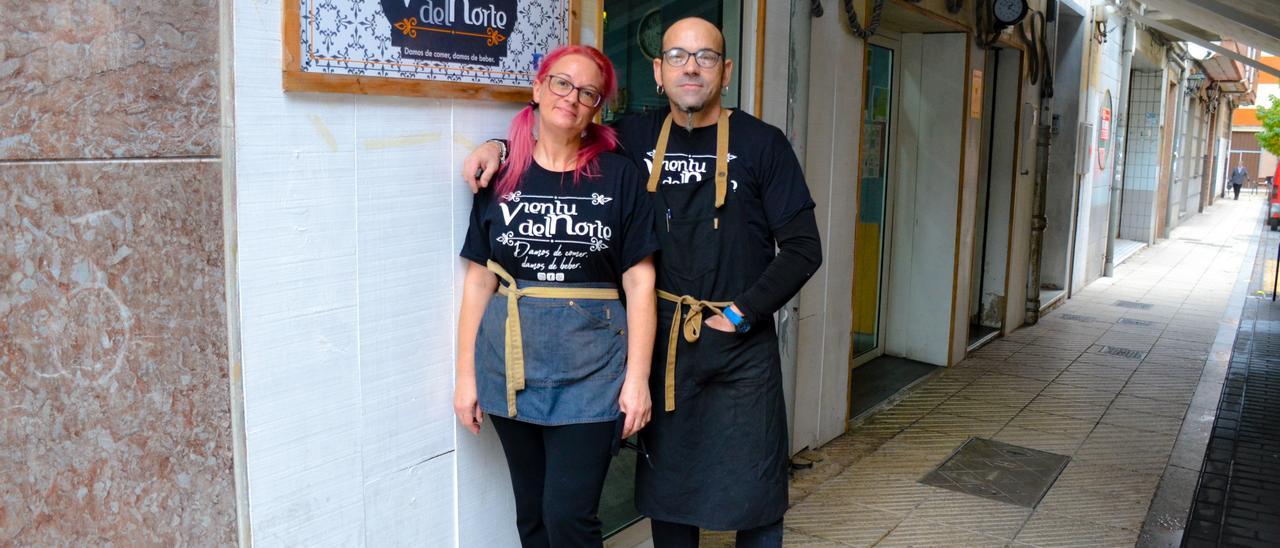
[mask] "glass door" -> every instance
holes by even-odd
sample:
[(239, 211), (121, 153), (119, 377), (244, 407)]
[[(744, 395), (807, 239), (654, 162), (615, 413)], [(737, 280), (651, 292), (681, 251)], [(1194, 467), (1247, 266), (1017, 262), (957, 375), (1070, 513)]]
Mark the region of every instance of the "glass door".
[(855, 216), (852, 310), (852, 331), (851, 365), (856, 367), (882, 353), (881, 313), (883, 294), (883, 274), (886, 261), (888, 220), (887, 186), (889, 171), (891, 126), (894, 102), (894, 49), (886, 45), (868, 44), (866, 56), (866, 76), (864, 86), (864, 123), (861, 141), (857, 210)]

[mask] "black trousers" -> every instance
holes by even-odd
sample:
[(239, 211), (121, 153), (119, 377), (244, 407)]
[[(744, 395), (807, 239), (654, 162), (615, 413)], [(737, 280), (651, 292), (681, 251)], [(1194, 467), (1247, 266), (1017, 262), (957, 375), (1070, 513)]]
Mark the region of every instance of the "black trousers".
[[(697, 526), (655, 520), (651, 520), (654, 548), (696, 548), (699, 543), (700, 530)], [(781, 519), (774, 523), (746, 530), (736, 531), (735, 548), (778, 548), (782, 546), (783, 528), (783, 523)]]
[(1231, 184), (1234, 194), (1234, 199), (1238, 200), (1241, 188), (1242, 185)]
[(490, 415), (491, 420), (502, 444), (509, 468), (516, 504), (518, 531), (524, 548), (556, 548), (599, 547), (603, 545), (598, 509), (603, 485), (611, 459), (611, 446), (615, 428), (615, 422), (593, 423), (558, 426), (543, 426)]

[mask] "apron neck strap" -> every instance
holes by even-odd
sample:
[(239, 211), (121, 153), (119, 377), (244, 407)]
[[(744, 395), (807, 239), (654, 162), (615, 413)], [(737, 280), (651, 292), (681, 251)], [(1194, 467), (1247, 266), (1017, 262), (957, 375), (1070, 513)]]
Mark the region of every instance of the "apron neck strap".
[(717, 138), (715, 187), (715, 205), (717, 209), (723, 206), (727, 192), (728, 143), (729, 137), (729, 117), (730, 113), (728, 109), (722, 107), (717, 126)]
[(649, 178), (647, 184), (647, 191), (651, 193), (656, 192), (663, 169), (663, 164), (673, 118), (670, 112), (664, 120), (653, 155), (653, 165), (650, 170)]
[[(726, 198), (728, 182), (727, 180), (729, 125), (730, 110), (726, 108), (721, 108), (717, 126), (716, 162), (715, 183), (715, 208), (723, 207)], [(648, 192), (656, 192), (663, 168), (663, 164), (673, 120), (673, 115), (669, 113), (663, 123), (653, 155), (653, 166), (650, 171), (647, 187)]]

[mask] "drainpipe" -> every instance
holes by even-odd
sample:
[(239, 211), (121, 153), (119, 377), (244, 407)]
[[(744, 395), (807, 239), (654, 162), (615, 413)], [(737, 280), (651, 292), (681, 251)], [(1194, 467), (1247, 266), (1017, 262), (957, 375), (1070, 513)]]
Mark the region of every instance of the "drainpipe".
[[(1029, 276), (1028, 296), (1026, 300), (1026, 323), (1031, 326), (1038, 322), (1042, 305), (1041, 293), (1043, 244), (1045, 231), (1047, 227), (1047, 187), (1049, 156), (1052, 139), (1053, 97), (1054, 91), (1052, 82), (1042, 82), (1040, 93), (1041, 98), (1039, 122), (1036, 129), (1035, 174), (1033, 188)], [(1058, 28), (1061, 18), (1052, 12), (1053, 20), (1046, 30), (1045, 47), (1047, 51), (1046, 73), (1056, 72), (1056, 63)]]
[(1041, 123), (1037, 125), (1036, 154), (1036, 169), (1033, 193), (1033, 210), (1031, 227), (1030, 264), (1029, 282), (1031, 286), (1028, 299), (1026, 321), (1030, 326), (1038, 322), (1042, 306), (1041, 291), (1042, 276), (1041, 263), (1043, 252), (1044, 233), (1047, 226), (1046, 208), (1049, 149), (1051, 145), (1051, 125), (1042, 121), (1052, 116), (1052, 98), (1042, 98), (1041, 112), (1050, 114), (1041, 116)]
[[(797, 156), (802, 162), (806, 155), (806, 138), (807, 132), (810, 43), (812, 17), (821, 16), (815, 11), (821, 9), (818, 3), (816, 10), (806, 2), (791, 2), (789, 41), (788, 94), (786, 133)], [(798, 348), (800, 299), (798, 294), (790, 300), (779, 313), (780, 356), (782, 365), (784, 393), (791, 395), (787, 409), (787, 423), (792, 435), (794, 430), (796, 378), (798, 371)], [(789, 434), (788, 440), (789, 448), (793, 439)], [(795, 453), (794, 448), (788, 454)]]
[(1113, 158), (1113, 177), (1109, 208), (1109, 224), (1106, 245), (1106, 258), (1104, 276), (1113, 278), (1115, 267), (1115, 242), (1120, 223), (1120, 203), (1124, 174), (1124, 152), (1127, 145), (1127, 113), (1129, 101), (1132, 61), (1136, 40), (1136, 31), (1134, 19), (1129, 16), (1128, 8), (1122, 11), (1124, 18), (1124, 31), (1122, 35), (1123, 44), (1121, 72), (1120, 101), (1118, 106), (1115, 127), (1112, 132), (1117, 141)]

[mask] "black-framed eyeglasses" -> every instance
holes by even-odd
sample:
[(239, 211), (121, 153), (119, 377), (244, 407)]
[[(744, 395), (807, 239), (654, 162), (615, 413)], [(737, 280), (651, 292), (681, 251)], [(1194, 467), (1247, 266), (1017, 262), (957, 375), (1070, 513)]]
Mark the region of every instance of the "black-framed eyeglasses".
[(682, 48), (672, 48), (662, 52), (662, 57), (665, 63), (673, 67), (680, 67), (685, 65), (691, 57), (695, 58), (697, 65), (703, 68), (712, 68), (718, 65), (725, 54), (708, 48), (701, 49), (695, 52), (690, 52)]
[(555, 75), (548, 76), (548, 86), (551, 91), (557, 95), (562, 97), (566, 97), (575, 90), (577, 91), (577, 101), (581, 104), (593, 108), (599, 106), (603, 98), (602, 94), (597, 90), (591, 87), (576, 86), (569, 80), (563, 76)]

